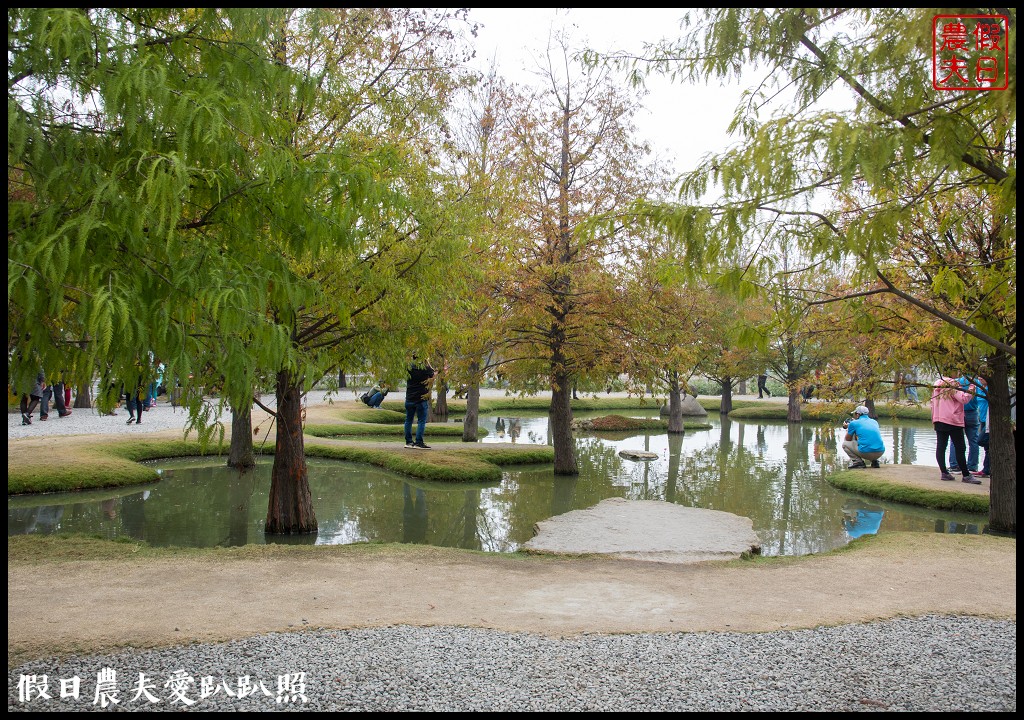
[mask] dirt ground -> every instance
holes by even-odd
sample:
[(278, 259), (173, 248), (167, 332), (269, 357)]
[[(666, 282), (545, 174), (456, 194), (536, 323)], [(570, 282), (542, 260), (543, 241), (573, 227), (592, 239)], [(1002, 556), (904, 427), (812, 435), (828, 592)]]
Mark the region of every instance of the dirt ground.
[[(931, 533), (893, 533), (861, 539), (842, 550), (818, 556), (685, 565), (605, 558), (486, 554), (423, 546), (397, 545), (300, 548), (270, 545), (196, 553), (167, 553), (101, 560), (51, 559), (12, 562), (9, 542), (8, 581), (8, 667), (34, 657), (227, 640), (269, 632), (321, 628), (454, 625), (564, 636), (588, 632), (771, 631), (932, 614), (960, 614), (1016, 619), (1016, 539)], [(941, 483), (930, 468), (888, 465), (881, 470), (891, 481), (972, 493), (988, 493), (988, 484)], [(20, 453), (43, 451), (57, 439), (16, 440)], [(97, 435), (60, 438), (64, 451), (102, 441)], [(308, 420), (326, 421), (333, 413), (327, 408), (312, 408)]]
[(31, 658), (130, 647), (150, 647), (226, 640), (269, 632), (319, 628), (455, 625), (564, 636), (587, 632), (771, 631), (932, 614), (961, 614), (1016, 619), (1016, 540), (986, 536), (898, 533), (863, 539), (845, 550), (818, 556), (695, 565), (680, 565), (601, 558), (491, 555), (423, 546), (346, 546), (303, 552), (284, 547), (126, 560), (44, 562), (8, 565), (8, 666)]

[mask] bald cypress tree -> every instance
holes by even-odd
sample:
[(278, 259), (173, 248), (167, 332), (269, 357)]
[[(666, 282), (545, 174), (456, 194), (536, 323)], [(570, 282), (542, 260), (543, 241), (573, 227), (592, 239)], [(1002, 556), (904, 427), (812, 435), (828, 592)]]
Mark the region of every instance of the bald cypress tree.
[[(946, 346), (956, 346), (961, 368), (989, 376), (993, 468), (990, 521), (992, 530), (1015, 533), (1015, 447), (1010, 418), (1010, 378), (1016, 363), (1015, 283), (1016, 143), (1016, 9), (973, 10), (958, 19), (970, 39), (963, 54), (972, 64), (961, 90), (939, 84), (929, 71), (938, 53), (934, 42), (957, 17), (937, 18), (941, 11), (931, 8), (730, 8), (694, 10), (684, 15), (681, 36), (651, 46), (643, 58), (604, 58), (635, 70), (637, 79), (655, 71), (683, 81), (741, 80), (748, 87), (730, 126), (737, 142), (729, 149), (707, 156), (679, 182), (682, 202), (647, 208), (649, 214), (678, 240), (676, 253), (684, 266), (701, 267), (711, 259), (752, 253), (768, 227), (775, 234), (783, 227), (795, 249), (811, 262), (846, 263), (855, 292), (831, 300), (856, 303), (867, 294), (886, 293), (940, 320)], [(981, 39), (975, 15), (1006, 16), (989, 18), (988, 53), (1005, 83), (974, 83)], [(760, 252), (739, 271), (754, 280), (771, 258)], [(944, 212), (964, 201), (965, 192), (973, 198), (975, 212)], [(936, 249), (952, 249), (932, 266)], [(900, 261), (909, 254), (915, 256), (915, 269)], [(837, 110), (836, 93), (849, 102)]]

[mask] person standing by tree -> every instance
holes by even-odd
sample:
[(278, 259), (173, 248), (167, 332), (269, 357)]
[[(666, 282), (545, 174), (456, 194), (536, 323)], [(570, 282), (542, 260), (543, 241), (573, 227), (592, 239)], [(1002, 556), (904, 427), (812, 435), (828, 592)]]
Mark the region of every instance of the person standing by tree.
[[(413, 353), (412, 360), (408, 370), (405, 405), (406, 411), (406, 418), (404, 427), (406, 448), (430, 449), (424, 442), (424, 432), (429, 409), (430, 389), (435, 372), (428, 361), (421, 362), (417, 353)], [(418, 424), (414, 442), (412, 432), (412, 424), (414, 416)]]
[(766, 385), (768, 377), (767, 371), (764, 372), (757, 377), (758, 398), (763, 398), (765, 393), (771, 398), (771, 394)]
[(975, 387), (973, 383), (965, 390), (961, 388), (960, 381), (951, 377), (940, 377), (935, 383), (931, 399), (932, 419), (937, 438), (936, 447), (936, 459), (941, 471), (940, 479), (944, 481), (956, 480), (947, 469), (946, 454), (948, 443), (952, 441), (958, 467), (962, 469), (962, 482), (978, 485), (982, 482), (969, 473), (965, 454), (964, 415), (964, 406), (974, 397)]
[(163, 382), (163, 376), (165, 368), (164, 364), (158, 358), (154, 358), (153, 364), (154, 374), (148, 385), (144, 410), (148, 410), (156, 406), (159, 389)]
[[(969, 402), (964, 405), (964, 431), (966, 443), (966, 453), (967, 465), (963, 466), (959, 464), (954, 456), (954, 448), (950, 448), (948, 459), (950, 472), (965, 471), (977, 471), (979, 459), (979, 438), (981, 430), (981, 405), (984, 394), (983, 382), (975, 378), (969, 380), (966, 376), (962, 376), (958, 379), (961, 389), (966, 390), (973, 382), (975, 389)], [(987, 414), (987, 400), (985, 406)]]
[(908, 399), (915, 403), (920, 403), (916, 385), (916, 371), (912, 370), (904, 374), (905, 391)]
[(141, 361), (136, 361), (133, 371), (123, 386), (122, 391), (124, 395), (129, 416), (126, 424), (142, 424), (142, 416), (146, 403), (147, 393), (145, 379), (145, 373)]

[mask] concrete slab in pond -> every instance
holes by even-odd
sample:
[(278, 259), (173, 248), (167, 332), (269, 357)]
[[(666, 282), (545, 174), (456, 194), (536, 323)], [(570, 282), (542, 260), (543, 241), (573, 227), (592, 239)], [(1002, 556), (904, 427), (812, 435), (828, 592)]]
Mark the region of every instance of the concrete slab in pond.
[(745, 553), (759, 553), (761, 544), (748, 518), (725, 512), (683, 506), (663, 501), (632, 501), (619, 498), (609, 498), (588, 509), (576, 510), (536, 523), (536, 536), (523, 545), (525, 551), (555, 554), (601, 554), (619, 558), (685, 564), (734, 559)]
[(656, 459), (660, 456), (656, 453), (647, 451), (629, 450), (620, 450), (618, 454), (625, 459), (638, 460), (643, 460)]

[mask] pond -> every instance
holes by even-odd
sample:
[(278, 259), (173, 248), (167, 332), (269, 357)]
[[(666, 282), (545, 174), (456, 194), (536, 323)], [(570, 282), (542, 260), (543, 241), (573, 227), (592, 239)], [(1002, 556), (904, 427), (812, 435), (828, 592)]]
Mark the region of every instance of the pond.
[[(835, 489), (822, 479), (846, 458), (837, 456), (840, 429), (825, 425), (735, 421), (710, 415), (711, 430), (691, 430), (680, 436), (659, 432), (579, 434), (577, 438), (578, 477), (555, 477), (550, 465), (507, 468), (499, 484), (457, 485), (425, 482), (368, 465), (310, 458), (309, 478), (320, 531), (315, 536), (272, 538), (273, 542), (340, 544), (364, 542), (405, 542), (497, 552), (514, 552), (533, 537), (535, 523), (571, 510), (588, 508), (609, 497), (664, 501), (724, 511), (751, 518), (765, 555), (802, 555), (837, 548), (866, 533), (912, 531), (975, 533), (984, 532), (988, 516), (935, 510), (878, 501)], [(214, 547), (266, 543), (263, 532), (272, 458), (264, 456), (255, 470), (242, 474), (224, 467), (222, 457), (157, 461), (162, 481), (146, 486), (72, 493), (9, 497), (8, 534), (80, 533), (143, 540), (154, 546)], [(934, 433), (927, 422), (882, 425), (887, 448), (883, 462), (934, 466)], [(548, 421), (545, 413), (482, 416), (479, 424), (489, 432), (480, 442), (548, 443)], [(658, 458), (639, 462), (618, 456), (622, 449), (650, 451)], [(429, 437), (428, 442), (436, 447), (446, 441)], [(576, 413), (577, 418), (608, 413)], [(643, 418), (642, 411), (627, 414)]]

